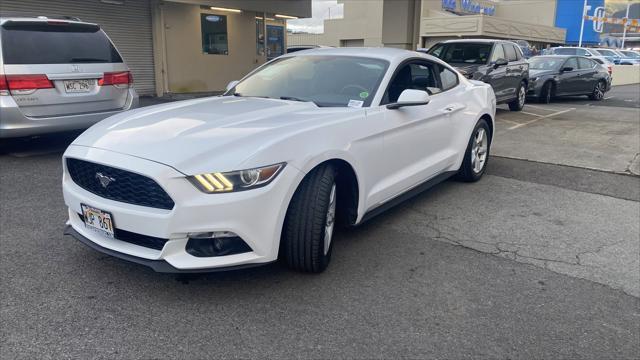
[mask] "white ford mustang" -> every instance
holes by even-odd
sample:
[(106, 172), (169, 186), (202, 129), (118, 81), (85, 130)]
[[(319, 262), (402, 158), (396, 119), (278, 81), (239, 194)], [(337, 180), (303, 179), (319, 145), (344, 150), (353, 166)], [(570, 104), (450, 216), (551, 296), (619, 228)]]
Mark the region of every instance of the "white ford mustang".
[(283, 258), (291, 268), (318, 273), (326, 268), (331, 257), (334, 223), (356, 225), (399, 201), (453, 175), (465, 181), (477, 181), (485, 171), (494, 130), (495, 98), (490, 86), (466, 79), (437, 58), (415, 52), (384, 48), (369, 49), (323, 48), (282, 56), (261, 67), (238, 82), (232, 82), (224, 96), (204, 98), (146, 107), (115, 115), (91, 127), (71, 144), (64, 154), (63, 192), (69, 215), (65, 233), (99, 251), (148, 266), (159, 272), (197, 272), (253, 266)]

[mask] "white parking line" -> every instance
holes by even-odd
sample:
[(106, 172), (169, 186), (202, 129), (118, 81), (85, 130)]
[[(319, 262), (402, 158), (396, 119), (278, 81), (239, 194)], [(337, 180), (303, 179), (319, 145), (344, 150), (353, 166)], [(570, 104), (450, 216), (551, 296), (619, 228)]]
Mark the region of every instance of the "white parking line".
[(531, 107), (536, 109), (540, 109), (548, 111), (552, 110), (554, 109), (550, 109), (546, 107), (536, 105), (532, 105), (528, 103), (524, 105), (527, 107)]
[(614, 98), (614, 96), (610, 96), (608, 97), (604, 97), (603, 100), (607, 100), (613, 98)]
[(543, 115), (537, 114), (523, 111), (519, 111), (524, 114), (540, 117), (545, 115)]
[(508, 130), (511, 130), (519, 128), (533, 123), (538, 121), (542, 119), (548, 118), (562, 114), (576, 109), (574, 108), (570, 108), (565, 110), (560, 111), (547, 115), (543, 116), (539, 116), (538, 118), (532, 120), (525, 123), (521, 123), (517, 125), (511, 126), (513, 127), (508, 128)]
[(499, 118), (496, 119), (499, 121), (501, 121), (517, 125), (522, 124), (520, 123), (515, 121)]

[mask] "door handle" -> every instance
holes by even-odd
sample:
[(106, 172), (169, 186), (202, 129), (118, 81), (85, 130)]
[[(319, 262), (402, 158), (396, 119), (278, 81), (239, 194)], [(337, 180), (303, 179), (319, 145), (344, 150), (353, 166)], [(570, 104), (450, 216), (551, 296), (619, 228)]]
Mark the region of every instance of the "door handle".
[(467, 106), (460, 104), (451, 104), (442, 109), (441, 112), (447, 115), (463, 109)]

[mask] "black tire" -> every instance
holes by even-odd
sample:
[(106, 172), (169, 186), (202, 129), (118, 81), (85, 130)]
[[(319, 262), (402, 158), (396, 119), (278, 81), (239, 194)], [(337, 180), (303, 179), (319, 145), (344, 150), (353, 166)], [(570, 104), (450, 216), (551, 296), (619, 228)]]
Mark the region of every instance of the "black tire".
[(604, 95), (606, 87), (606, 83), (603, 81), (598, 81), (594, 87), (593, 92), (589, 95), (589, 99), (596, 101), (601, 101), (604, 97)]
[(336, 171), (331, 165), (321, 165), (307, 174), (295, 192), (288, 208), (284, 223), (281, 240), (281, 253), (289, 267), (297, 271), (317, 273), (324, 271), (329, 263), (333, 245), (332, 241), (329, 246), (328, 250), (325, 254), (325, 227), (328, 221), (328, 213), (331, 193), (336, 183)]
[[(491, 135), (487, 121), (484, 119), (480, 119), (476, 125), (468, 142), (468, 144), (462, 164), (456, 176), (458, 180), (466, 182), (474, 182), (479, 180), (483, 175), (486, 170), (488, 164), (491, 141)], [(484, 129), (484, 133), (487, 139), (487, 143), (484, 162), (482, 167), (478, 172), (474, 168), (474, 164), (472, 158), (472, 154), (474, 142), (478, 133), (479, 129)]]
[(543, 86), (541, 90), (540, 95), (538, 99), (539, 102), (544, 104), (548, 104), (551, 102), (553, 95), (553, 84), (550, 82), (546, 82)]
[(519, 85), (516, 91), (516, 98), (512, 101), (508, 103), (509, 109), (512, 111), (521, 111), (523, 108), (525, 103), (526, 93), (526, 85), (524, 81), (522, 81)]

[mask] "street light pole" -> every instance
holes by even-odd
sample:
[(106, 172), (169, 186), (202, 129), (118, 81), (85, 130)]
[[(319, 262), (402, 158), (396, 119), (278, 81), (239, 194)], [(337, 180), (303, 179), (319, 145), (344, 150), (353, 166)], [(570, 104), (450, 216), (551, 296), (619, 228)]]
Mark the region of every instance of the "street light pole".
[(584, 29), (585, 18), (587, 11), (587, 0), (584, 0), (584, 2), (582, 12), (582, 18), (580, 31), (579, 42), (578, 46), (581, 47), (582, 47), (582, 41)]
[(623, 35), (622, 40), (621, 49), (624, 49), (625, 40), (626, 40), (627, 25), (629, 14), (630, 7), (631, 3), (631, 0), (629, 0), (629, 1), (627, 5), (625, 18), (625, 22), (623, 25)]

